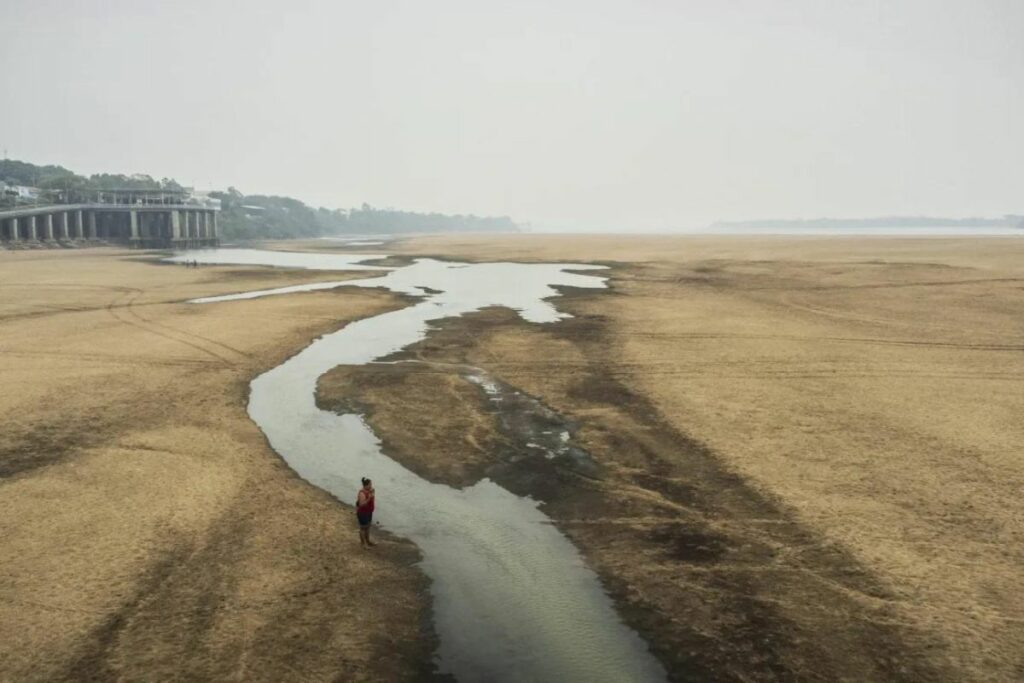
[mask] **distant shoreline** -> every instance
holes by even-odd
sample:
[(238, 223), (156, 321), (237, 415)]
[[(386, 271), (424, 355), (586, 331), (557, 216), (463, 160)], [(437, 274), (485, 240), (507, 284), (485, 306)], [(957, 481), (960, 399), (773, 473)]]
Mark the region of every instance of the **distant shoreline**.
[(970, 226), (944, 225), (946, 226), (869, 226), (847, 227), (843, 226), (823, 227), (814, 226), (796, 227), (752, 226), (713, 227), (695, 234), (727, 236), (800, 236), (899, 237), (1024, 237), (1024, 228), (1011, 226), (988, 225)]
[(1024, 231), (1024, 215), (1006, 215), (998, 218), (951, 218), (912, 216), (898, 216), (851, 219), (820, 218), (816, 219), (760, 219), (744, 221), (719, 221), (711, 224), (709, 230), (796, 230), (800, 231), (813, 230), (893, 230), (897, 229), (934, 230), (960, 229), (969, 231), (996, 228), (1004, 228)]

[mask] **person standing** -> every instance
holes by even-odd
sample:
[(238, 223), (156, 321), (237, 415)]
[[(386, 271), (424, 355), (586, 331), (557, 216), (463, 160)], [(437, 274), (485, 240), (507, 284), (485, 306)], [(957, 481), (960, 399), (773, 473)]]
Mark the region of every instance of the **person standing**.
[(371, 547), (375, 545), (370, 539), (370, 531), (375, 498), (375, 492), (370, 479), (365, 477), (361, 479), (363, 486), (358, 492), (356, 504), (356, 513), (358, 521), (361, 546), (365, 548)]

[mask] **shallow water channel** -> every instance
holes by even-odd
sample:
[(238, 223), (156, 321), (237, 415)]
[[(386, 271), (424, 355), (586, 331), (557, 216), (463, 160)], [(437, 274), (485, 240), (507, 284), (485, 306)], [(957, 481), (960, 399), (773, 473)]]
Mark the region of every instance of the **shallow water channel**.
[[(489, 306), (506, 306), (531, 323), (550, 323), (566, 316), (554, 307), (558, 286), (602, 288), (604, 278), (580, 272), (599, 267), (574, 264), (457, 263), (422, 259), (371, 278), (282, 288), (194, 300), (209, 303), (343, 286), (378, 287), (421, 297), (418, 304), (351, 323), (318, 339), (289, 360), (253, 380), (248, 411), (275, 449), (300, 476), (351, 505), (363, 476), (372, 477), (380, 499), (375, 517), (386, 530), (413, 540), (423, 553), (422, 569), (431, 577), (435, 625), (440, 639), (438, 668), (462, 681), (633, 681), (664, 680), (666, 674), (640, 637), (622, 623), (593, 571), (588, 568), (577, 550), (528, 497), (516, 496), (486, 478), (463, 490), (427, 481), (388, 457), (360, 415), (323, 412), (315, 404), (317, 378), (338, 365), (360, 365), (380, 359), (424, 338), (429, 321), (465, 314)], [(336, 270), (368, 269), (363, 262), (380, 256), (287, 253), (251, 250), (206, 250), (181, 253), (171, 260), (218, 264), (248, 264)]]

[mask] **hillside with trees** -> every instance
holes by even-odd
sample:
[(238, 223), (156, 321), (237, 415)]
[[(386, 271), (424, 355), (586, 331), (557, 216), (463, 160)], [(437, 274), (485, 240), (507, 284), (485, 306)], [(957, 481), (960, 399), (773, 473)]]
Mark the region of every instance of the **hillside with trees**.
[(6, 159), (0, 161), (0, 181), (10, 185), (18, 185), (35, 187), (50, 193), (58, 193), (72, 191), (90, 191), (119, 189), (152, 190), (166, 189), (171, 190), (182, 190), (182, 186), (172, 179), (157, 180), (148, 175), (142, 174), (125, 175), (121, 174), (95, 174), (85, 177), (58, 165), (36, 165), (26, 162)]
[[(514, 232), (520, 229), (509, 217), (481, 217), (470, 215), (451, 215), (374, 208), (366, 204), (349, 210), (312, 207), (295, 198), (272, 195), (246, 195), (232, 186), (223, 191), (208, 192), (208, 196), (221, 201), (220, 224), (224, 240), (273, 239), (343, 235), (444, 232)], [(58, 165), (37, 165), (21, 161), (0, 159), (0, 182), (13, 186), (30, 186), (43, 190), (43, 200), (58, 201), (65, 197), (92, 191), (119, 189), (154, 190), (182, 190), (182, 186), (173, 179), (165, 178), (158, 180), (144, 174), (96, 174), (84, 176)]]
[(309, 237), (336, 235), (365, 235), (442, 232), (514, 232), (520, 229), (509, 217), (485, 217), (408, 212), (391, 209), (378, 209), (365, 204), (357, 209), (345, 210), (341, 209), (313, 208), (296, 199), (282, 196), (245, 195), (233, 187), (223, 192), (211, 192), (209, 196), (221, 200), (220, 224), (225, 239), (247, 239)]

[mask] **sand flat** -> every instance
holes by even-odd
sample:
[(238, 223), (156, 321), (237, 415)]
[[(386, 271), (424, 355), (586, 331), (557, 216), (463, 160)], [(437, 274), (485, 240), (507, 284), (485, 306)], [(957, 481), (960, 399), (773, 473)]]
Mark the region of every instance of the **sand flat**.
[[(0, 253), (0, 553), (4, 557), (0, 588), (0, 678), (15, 680), (66, 680), (169, 677), (322, 680), (363, 676), (414, 677), (429, 665), (430, 635), (422, 630), (425, 580), (410, 564), (418, 555), (410, 544), (388, 539), (373, 557), (360, 551), (350, 511), (296, 477), (280, 462), (244, 411), (250, 378), (281, 361), (316, 336), (352, 320), (402, 305), (380, 291), (311, 294), (292, 300), (264, 300), (202, 308), (182, 302), (189, 297), (349, 276), (255, 268), (187, 268), (146, 263), (138, 253), (101, 248), (70, 252)], [(375, 586), (387, 585), (387, 600), (374, 600)]]
[[(595, 480), (566, 469), (502, 470), (509, 488), (536, 495), (605, 581), (626, 621), (643, 635), (676, 679), (1018, 680), (1022, 672), (1024, 485), (1024, 314), (1024, 240), (1011, 239), (473, 236), (408, 238), (387, 247), (401, 256), (429, 255), (471, 260), (590, 261), (611, 264), (612, 291), (574, 292), (558, 304), (576, 317), (547, 326), (529, 325), (497, 309), (442, 323), (407, 357), (476, 365), (577, 423), (577, 440), (603, 468)], [(180, 303), (184, 298), (334, 279), (339, 275), (245, 267), (187, 268), (146, 264), (134, 252), (96, 249), (71, 252), (0, 253), (0, 528), (5, 560), (0, 611), (0, 673), (21, 680), (174, 673), (200, 677), (357, 677), (387, 650), (385, 678), (414, 679), (430, 670), (423, 577), (409, 568), (416, 550), (394, 538), (372, 559), (341, 551), (351, 532), (346, 509), (293, 476), (272, 453), (244, 411), (248, 380), (344, 322), (404, 304), (378, 291), (339, 290), (195, 307)], [(499, 462), (508, 443), (496, 417), (452, 371), (375, 373), (330, 373), (321, 384), (322, 399), (366, 408), (389, 453), (435, 480), (465, 484)], [(352, 621), (351, 606), (369, 596), (387, 619)]]
[[(978, 680), (1016, 680), (1022, 672), (1024, 605), (1018, 588), (1024, 584), (1024, 503), (1020, 497), (1024, 475), (1024, 265), (1024, 240), (1012, 238), (957, 239), (517, 236), (496, 237), (439, 236), (407, 240), (398, 245), (402, 252), (476, 259), (580, 259), (614, 263), (613, 296), (586, 296), (568, 310), (592, 320), (592, 329), (566, 333), (559, 344), (505, 328), (486, 350), (469, 354), (504, 378), (594, 427), (593, 446), (601, 452), (614, 405), (642, 400), (675, 431), (705, 446), (715, 460), (812, 534), (814, 548), (835, 548), (878, 583), (883, 593), (851, 594), (870, 619), (904, 625), (908, 660), (916, 653), (941, 677)], [(595, 361), (628, 391), (601, 406), (573, 392), (571, 376)], [(774, 595), (782, 616), (811, 625), (829, 605), (807, 606), (793, 602), (794, 595)], [(608, 446), (608, 452), (645, 448), (640, 435)], [(704, 520), (726, 528), (739, 522), (718, 511)], [(629, 569), (633, 583), (653, 582), (659, 562), (646, 578)], [(760, 569), (797, 572), (772, 560)], [(733, 578), (751, 569), (725, 566), (722, 571)], [(780, 556), (809, 552), (807, 547), (782, 548)], [(656, 460), (670, 464), (678, 458), (663, 449)], [(572, 336), (600, 338), (600, 343), (581, 343)]]

